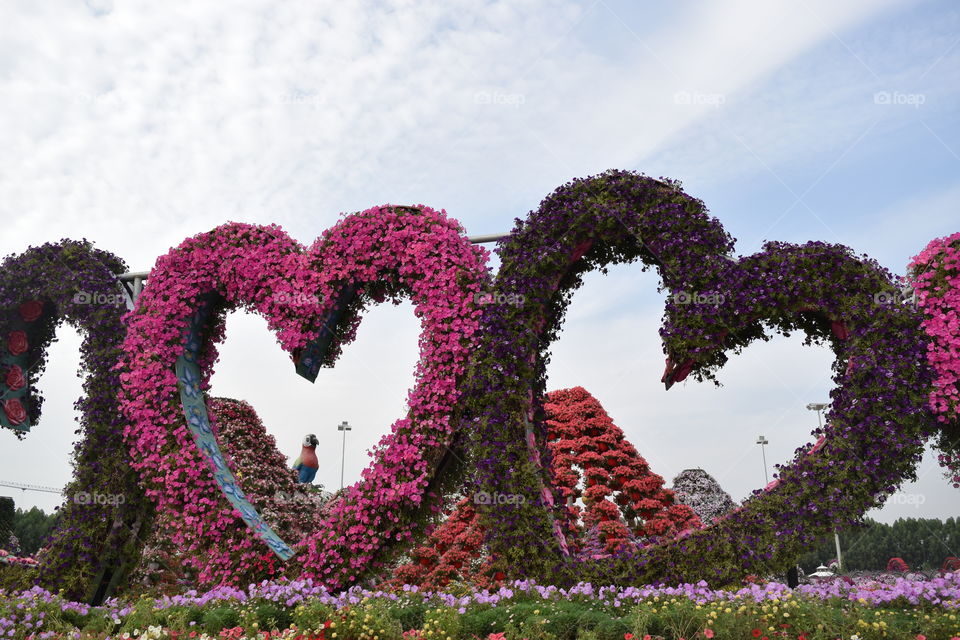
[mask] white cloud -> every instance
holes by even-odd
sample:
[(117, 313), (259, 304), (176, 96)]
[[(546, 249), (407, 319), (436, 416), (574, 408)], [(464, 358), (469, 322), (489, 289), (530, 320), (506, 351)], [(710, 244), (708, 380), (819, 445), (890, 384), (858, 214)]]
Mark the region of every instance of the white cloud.
[[(615, 15), (607, 5), (548, 0), (531, 2), (333, 3), (247, 1), (229, 6), (193, 3), (23, 2), (0, 8), (0, 137), (0, 214), (5, 224), (0, 251), (8, 253), (61, 237), (87, 237), (141, 269), (182, 239), (228, 220), (281, 224), (306, 244), (334, 221), (338, 213), (386, 202), (418, 202), (446, 208), (474, 233), (501, 232), (555, 186), (573, 177), (660, 156), (691, 141), (682, 135), (717, 112), (701, 94), (724, 96), (723, 110), (776, 111), (777, 102), (756, 102), (747, 110), (741, 97), (803, 53), (895, 3), (867, 1), (769, 5), (742, 1), (675, 9), (651, 31), (637, 15)], [(724, 458), (736, 461), (742, 437), (769, 430), (772, 459), (780, 459), (809, 432), (809, 415), (779, 410), (795, 400), (781, 391), (754, 405), (759, 360), (730, 366), (728, 392), (675, 388), (666, 405), (648, 384), (656, 387), (663, 361), (655, 333), (660, 314), (656, 297), (623, 298), (621, 293), (593, 284), (598, 294), (582, 292), (570, 318), (590, 317), (591, 340), (603, 334), (604, 344), (565, 338), (557, 348), (568, 372), (554, 374), (564, 385), (582, 384), (596, 393), (658, 471), (670, 476), (696, 459), (709, 468), (709, 447), (692, 454), (682, 447), (720, 414), (737, 416)], [(345, 419), (358, 427), (348, 440), (347, 481), (358, 478), (363, 451), (401, 414), (416, 352), (417, 322), (407, 306), (374, 311), (337, 368), (306, 389), (257, 319), (233, 318), (214, 391), (251, 399), (288, 456), (308, 429), (320, 434), (331, 466), (321, 471), (320, 481), (336, 485), (339, 459), (334, 425)], [(45, 420), (25, 444), (3, 442), (3, 472), (33, 482), (61, 485), (70, 473), (66, 464), (37, 477), (35, 454), (65, 461), (77, 383), (71, 367), (52, 366), (40, 383), (48, 398)], [(788, 387), (817, 377), (824, 362), (773, 346), (765, 358), (788, 357), (803, 364), (781, 373)], [(756, 485), (759, 469), (744, 457), (742, 475), (730, 476), (731, 493)], [(628, 287), (652, 282), (630, 273), (613, 282)], [(598, 31), (612, 41), (613, 58), (596, 40)], [(702, 438), (720, 448), (720, 431), (707, 431)], [(64, 330), (61, 348), (76, 348), (76, 338)], [(806, 146), (800, 130), (784, 148)], [(690, 105), (675, 102), (677, 92), (690, 92)]]

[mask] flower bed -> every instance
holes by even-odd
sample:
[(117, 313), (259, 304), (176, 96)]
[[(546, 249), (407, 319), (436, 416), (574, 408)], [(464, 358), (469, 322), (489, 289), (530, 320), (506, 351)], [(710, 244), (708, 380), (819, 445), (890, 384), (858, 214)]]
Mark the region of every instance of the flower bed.
[(566, 589), (521, 580), (494, 590), (461, 589), (445, 592), (425, 592), (411, 586), (391, 593), (356, 588), (334, 595), (308, 581), (256, 583), (245, 589), (218, 587), (208, 592), (140, 599), (129, 603), (112, 601), (98, 608), (72, 602), (37, 588), (14, 594), (0, 593), (0, 637), (16, 640), (31, 638), (138, 638), (145, 640), (172, 638), (283, 638), (307, 640), (471, 640), (484, 637), (493, 640), (618, 640), (719, 638), (784, 638), (814, 640), (895, 638), (900, 639), (955, 640), (960, 634), (960, 573), (927, 580), (895, 578), (829, 581), (792, 590), (776, 582), (728, 590), (710, 590), (704, 583), (662, 587), (599, 587), (585, 582)]

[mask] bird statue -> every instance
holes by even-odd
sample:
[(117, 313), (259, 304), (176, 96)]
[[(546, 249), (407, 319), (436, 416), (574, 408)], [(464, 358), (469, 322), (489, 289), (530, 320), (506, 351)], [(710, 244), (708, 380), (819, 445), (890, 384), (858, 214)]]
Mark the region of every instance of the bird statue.
[(315, 434), (309, 434), (304, 438), (301, 452), (292, 465), (292, 469), (298, 472), (298, 482), (307, 484), (312, 483), (316, 475), (319, 465), (318, 459), (315, 451), (319, 441)]

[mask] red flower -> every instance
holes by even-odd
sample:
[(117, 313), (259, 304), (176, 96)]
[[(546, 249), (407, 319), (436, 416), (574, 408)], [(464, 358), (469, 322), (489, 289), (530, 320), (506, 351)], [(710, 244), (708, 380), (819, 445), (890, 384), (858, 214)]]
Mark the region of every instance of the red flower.
[(632, 640), (634, 639), (634, 635), (633, 634), (628, 632), (624, 634), (624, 640)]
[(27, 413), (19, 399), (15, 398), (11, 398), (4, 401), (3, 410), (9, 421), (13, 425), (18, 425), (26, 421), (27, 417)]
[(23, 388), (26, 384), (22, 368), (17, 365), (12, 365), (7, 371), (5, 381), (8, 387), (13, 391)]
[(10, 332), (8, 339), (8, 351), (14, 356), (18, 356), (26, 352), (28, 348), (27, 336), (25, 332), (20, 330)]
[(19, 312), (24, 321), (29, 322), (33, 322), (41, 316), (43, 311), (43, 304), (39, 301), (33, 300), (21, 304), (19, 308)]
[(757, 628), (754, 628), (751, 633), (752, 633), (752, 637), (757, 638), (761, 636), (761, 630)]

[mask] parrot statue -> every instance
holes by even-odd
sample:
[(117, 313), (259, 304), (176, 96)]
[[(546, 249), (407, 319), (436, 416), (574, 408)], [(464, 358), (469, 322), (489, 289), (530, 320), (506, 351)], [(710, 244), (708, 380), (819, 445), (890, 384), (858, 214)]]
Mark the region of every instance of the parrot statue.
[(316, 475), (319, 465), (318, 459), (315, 451), (319, 441), (315, 434), (309, 434), (304, 438), (301, 452), (292, 465), (293, 470), (298, 471), (298, 482), (307, 484), (312, 483)]

